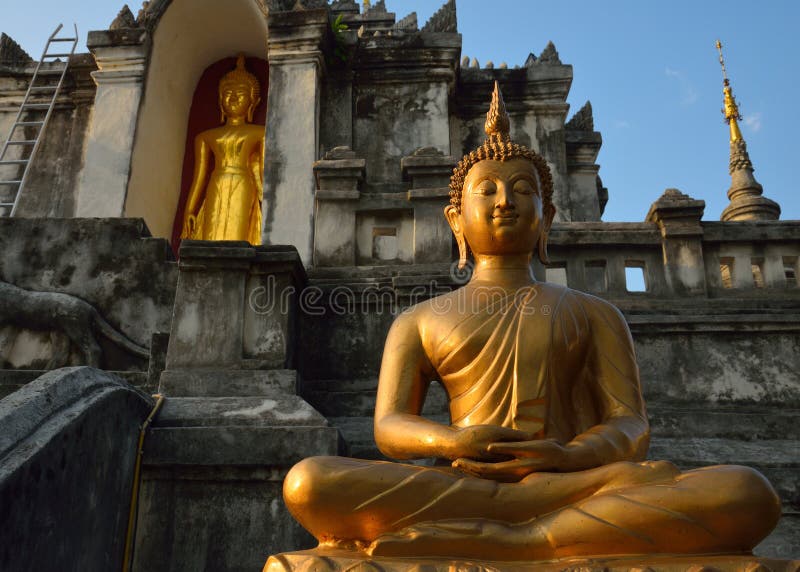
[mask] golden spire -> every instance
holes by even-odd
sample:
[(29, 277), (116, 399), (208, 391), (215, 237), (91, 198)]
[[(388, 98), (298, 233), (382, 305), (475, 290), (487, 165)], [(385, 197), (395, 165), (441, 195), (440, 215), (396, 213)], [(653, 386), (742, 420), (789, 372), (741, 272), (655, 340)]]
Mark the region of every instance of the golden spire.
[(740, 113), (727, 76), (722, 49), (721, 41), (717, 39), (716, 44), (719, 54), (719, 60), (721, 65), (723, 76), (724, 107), (723, 111), (726, 121), (730, 127), (730, 143), (743, 139), (743, 138), (737, 122), (743, 120)]
[(505, 106), (498, 82), (495, 81), (490, 108), (487, 114), (487, 118), (485, 124), (485, 132), (490, 139), (494, 135), (498, 136), (502, 139), (508, 138), (510, 131), (510, 121)]
[(730, 125), (730, 151), (729, 172), (731, 176), (731, 186), (728, 191), (729, 205), (722, 211), (721, 221), (778, 220), (780, 213), (780, 206), (773, 201), (763, 196), (763, 188), (756, 180), (753, 174), (754, 168), (747, 151), (747, 146), (739, 128), (738, 122), (742, 119), (727, 76), (722, 50), (722, 43), (717, 39), (716, 44), (723, 73), (724, 113), (726, 122)]

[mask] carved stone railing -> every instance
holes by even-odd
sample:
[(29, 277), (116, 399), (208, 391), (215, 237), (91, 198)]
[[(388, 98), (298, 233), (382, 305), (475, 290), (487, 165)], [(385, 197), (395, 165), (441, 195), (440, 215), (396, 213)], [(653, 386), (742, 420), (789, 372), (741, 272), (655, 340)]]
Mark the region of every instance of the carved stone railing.
[(655, 223), (572, 223), (555, 225), (550, 236), (550, 266), (537, 268), (537, 277), (612, 299), (631, 297), (646, 298), (718, 298), (759, 297), (800, 299), (797, 277), (800, 257), (800, 225), (795, 221), (772, 221), (752, 223), (701, 222), (697, 227), (697, 234), (689, 239), (682, 237), (679, 245), (670, 244), (675, 240), (672, 236), (663, 237)]

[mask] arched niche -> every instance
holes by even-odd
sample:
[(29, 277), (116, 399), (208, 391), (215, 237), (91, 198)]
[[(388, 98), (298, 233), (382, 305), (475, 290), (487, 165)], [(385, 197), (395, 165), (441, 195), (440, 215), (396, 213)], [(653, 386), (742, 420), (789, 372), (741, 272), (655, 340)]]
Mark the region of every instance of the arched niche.
[(264, 9), (259, 0), (171, 0), (161, 12), (153, 33), (153, 41), (144, 88), (144, 94), (138, 117), (131, 164), (131, 171), (125, 203), (124, 216), (144, 218), (153, 235), (170, 239), (181, 192), (181, 182), (189, 116), (195, 90), (204, 71), (213, 63), (240, 53), (263, 60), (267, 60), (267, 21)]
[[(186, 204), (193, 177), (195, 162), (194, 140), (197, 135), (206, 130), (218, 127), (222, 124), (218, 93), (221, 78), (236, 67), (236, 57), (229, 57), (218, 61), (206, 68), (198, 82), (194, 94), (188, 119), (179, 195), (171, 236), (171, 242), (176, 253), (179, 246)], [(268, 62), (260, 58), (247, 57), (246, 62), (246, 69), (258, 79), (260, 86), (260, 102), (255, 109), (252, 124), (265, 126), (268, 88)], [(206, 184), (210, 176), (210, 172), (206, 177)]]

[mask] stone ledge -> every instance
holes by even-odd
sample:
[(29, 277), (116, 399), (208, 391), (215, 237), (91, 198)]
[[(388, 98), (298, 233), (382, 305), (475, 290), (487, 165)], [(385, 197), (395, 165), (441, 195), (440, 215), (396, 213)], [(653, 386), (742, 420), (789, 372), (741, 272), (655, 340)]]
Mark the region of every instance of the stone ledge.
[(183, 369), (181, 370), (168, 370), (161, 373), (159, 391), (168, 396), (197, 397), (257, 397), (277, 391), (294, 394), (296, 388), (297, 374), (295, 370), (282, 369), (270, 370), (217, 370)]
[(328, 426), (326, 419), (310, 405), (297, 395), (275, 393), (257, 397), (188, 397), (168, 398), (165, 403), (155, 425), (157, 427), (265, 427)]
[(362, 194), (357, 190), (334, 190), (326, 189), (324, 190), (317, 190), (314, 195), (316, 200), (321, 201), (349, 201), (358, 200)]
[(144, 463), (148, 466), (194, 465), (199, 466), (290, 466), (310, 456), (321, 455), (338, 455), (340, 447), (338, 429), (330, 427), (171, 427), (167, 428), (153, 428), (149, 434), (144, 453)]
[(149, 34), (145, 29), (139, 28), (122, 28), (115, 30), (102, 30), (92, 31), (88, 32), (87, 47), (91, 50), (98, 48), (128, 46), (137, 46), (146, 43), (149, 39)]
[(264, 572), (296, 572), (304, 571), (325, 572), (365, 571), (380, 572), (592, 572), (630, 572), (637, 571), (660, 572), (796, 572), (800, 567), (800, 561), (763, 558), (750, 555), (635, 556), (627, 557), (617, 557), (567, 558), (547, 561), (513, 562), (462, 560), (455, 558), (389, 558), (373, 557), (343, 550), (317, 549), (270, 556), (264, 568)]
[(449, 198), (449, 187), (435, 187), (431, 188), (416, 188), (408, 190), (407, 196), (409, 200), (434, 199)]

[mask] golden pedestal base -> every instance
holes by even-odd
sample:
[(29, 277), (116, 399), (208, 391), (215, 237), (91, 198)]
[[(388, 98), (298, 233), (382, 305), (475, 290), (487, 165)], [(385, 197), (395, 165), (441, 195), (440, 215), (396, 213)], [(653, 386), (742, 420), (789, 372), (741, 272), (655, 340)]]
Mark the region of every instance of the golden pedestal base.
[(556, 560), (529, 562), (512, 561), (508, 562), (452, 559), (371, 557), (344, 550), (317, 549), (270, 556), (262, 572), (534, 572), (742, 572), (800, 572), (800, 560), (782, 560), (756, 557), (751, 555), (711, 555), (677, 556), (650, 555), (618, 557), (565, 558)]

